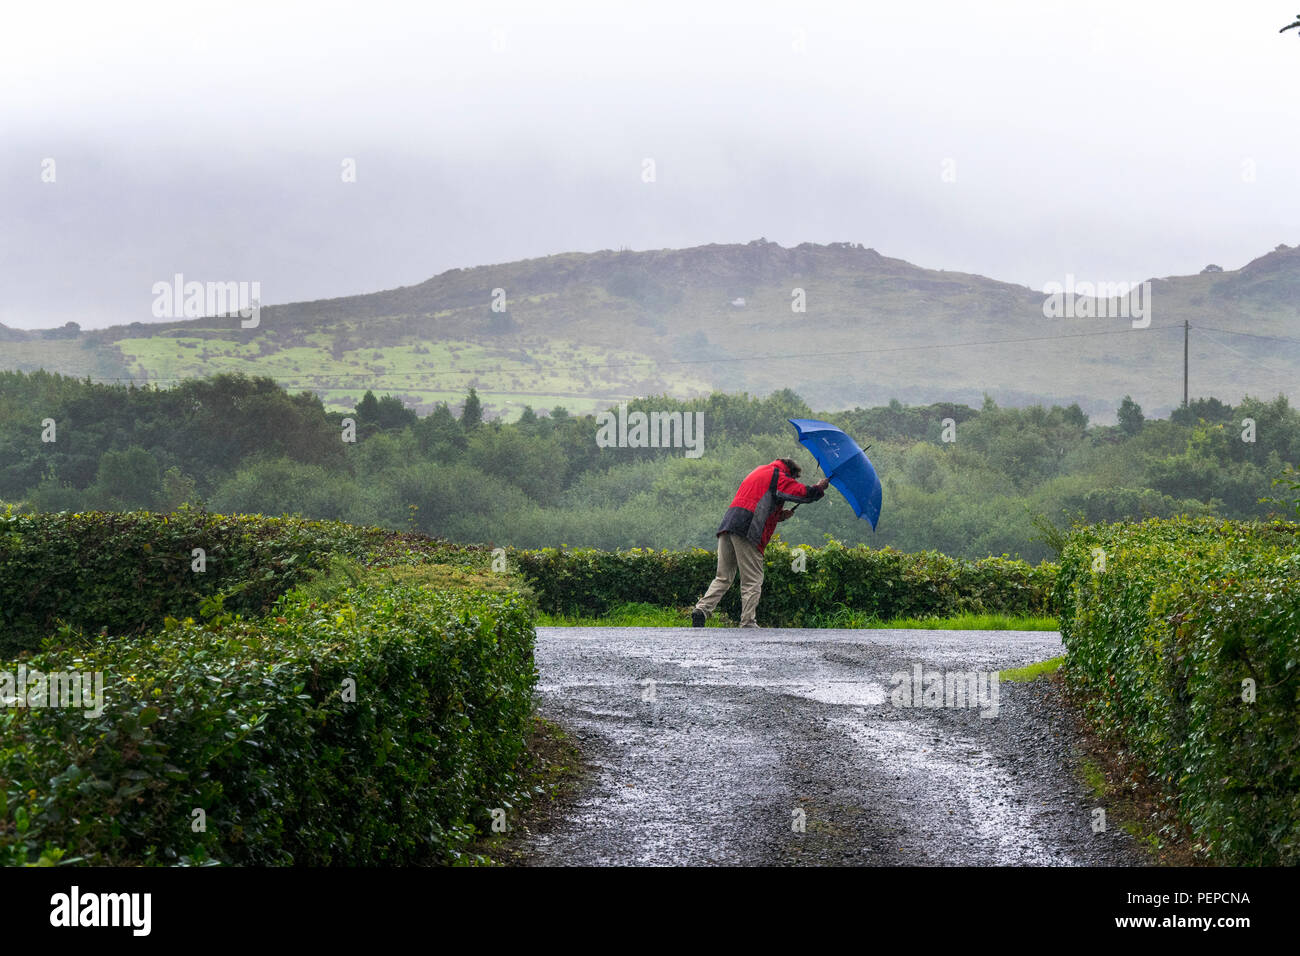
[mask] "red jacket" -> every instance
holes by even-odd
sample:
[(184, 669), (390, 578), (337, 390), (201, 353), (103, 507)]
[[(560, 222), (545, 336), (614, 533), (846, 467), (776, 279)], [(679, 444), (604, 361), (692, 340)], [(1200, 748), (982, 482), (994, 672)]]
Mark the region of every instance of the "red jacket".
[(824, 496), (823, 489), (803, 485), (790, 477), (784, 464), (777, 460), (753, 470), (742, 482), (716, 534), (733, 533), (746, 537), (762, 554), (778, 522), (781, 501), (804, 503), (818, 500)]

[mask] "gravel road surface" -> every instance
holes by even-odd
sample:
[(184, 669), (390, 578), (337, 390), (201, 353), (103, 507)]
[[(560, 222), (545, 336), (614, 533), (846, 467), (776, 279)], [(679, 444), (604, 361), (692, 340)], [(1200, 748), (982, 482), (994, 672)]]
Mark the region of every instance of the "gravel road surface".
[[(581, 791), (542, 832), (522, 834), (524, 858), (535, 865), (1140, 865), (1148, 861), (1119, 828), (1093, 833), (1093, 800), (1076, 775), (1078, 744), (1072, 719), (1047, 681), (998, 683), (994, 699), (988, 674), (1061, 655), (1056, 632), (782, 629), (538, 628), (539, 711), (572, 733), (593, 767)], [(934, 674), (944, 674), (952, 686), (944, 707), (941, 692), (923, 693)], [(976, 688), (980, 697), (961, 701)]]

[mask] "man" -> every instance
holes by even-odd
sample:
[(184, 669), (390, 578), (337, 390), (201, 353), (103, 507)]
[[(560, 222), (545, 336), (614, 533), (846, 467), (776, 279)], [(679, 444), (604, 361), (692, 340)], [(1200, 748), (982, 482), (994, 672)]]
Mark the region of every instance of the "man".
[(756, 611), (764, 576), (763, 553), (777, 523), (790, 517), (794, 511), (780, 508), (779, 501), (805, 503), (821, 499), (829, 482), (826, 478), (809, 487), (796, 481), (802, 471), (792, 459), (778, 459), (751, 472), (741, 484), (716, 534), (718, 545), (717, 575), (692, 612), (692, 626), (701, 627), (729, 589), (739, 568), (742, 604), (741, 627), (756, 628)]

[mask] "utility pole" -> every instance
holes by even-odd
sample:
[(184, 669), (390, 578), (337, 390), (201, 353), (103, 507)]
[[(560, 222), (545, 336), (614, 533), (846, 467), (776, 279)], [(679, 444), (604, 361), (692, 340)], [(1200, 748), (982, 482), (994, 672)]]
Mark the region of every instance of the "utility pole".
[(1189, 407), (1188, 381), (1189, 347), (1189, 320), (1185, 319), (1184, 324), (1184, 389), (1183, 408)]

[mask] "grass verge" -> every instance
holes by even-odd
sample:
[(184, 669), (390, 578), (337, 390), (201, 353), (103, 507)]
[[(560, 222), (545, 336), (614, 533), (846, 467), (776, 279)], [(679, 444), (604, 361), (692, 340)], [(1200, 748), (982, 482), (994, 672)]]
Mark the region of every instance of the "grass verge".
[[(1018, 630), (1051, 631), (1058, 629), (1056, 618), (994, 614), (979, 614), (969, 613), (945, 617), (881, 619), (842, 610), (834, 615), (815, 620), (811, 626), (831, 628), (863, 628), (974, 630)], [(690, 626), (690, 609), (669, 608), (645, 603), (624, 603), (614, 607), (604, 614), (555, 614), (538, 612), (537, 626), (672, 627)], [(724, 613), (716, 613), (708, 620), (707, 627), (734, 627), (737, 623)]]
[(999, 672), (999, 680), (1015, 682), (1022, 681), (1031, 681), (1045, 675), (1054, 674), (1066, 660), (1064, 656), (1054, 658), (1018, 668), (1012, 668)]
[[(1098, 803), (1105, 809), (1107, 827), (1123, 829), (1149, 854), (1153, 864), (1165, 866), (1189, 866), (1206, 865), (1206, 860), (1196, 854), (1189, 830), (1177, 821), (1172, 805), (1153, 782), (1149, 774), (1114, 740), (1103, 738), (1085, 719), (1077, 697), (1060, 683), (1059, 687), (1077, 715), (1082, 751), (1077, 772)], [(1062, 682), (1060, 673), (1052, 673), (1049, 680)]]
[(528, 855), (524, 846), (525, 838), (535, 833), (544, 833), (560, 819), (576, 795), (588, 768), (581, 752), (572, 739), (559, 724), (534, 714), (526, 752), (521, 762), (520, 772), (524, 779), (528, 799), (506, 813), (506, 832), (480, 838), (469, 855), (478, 865), (499, 866), (528, 865)]

